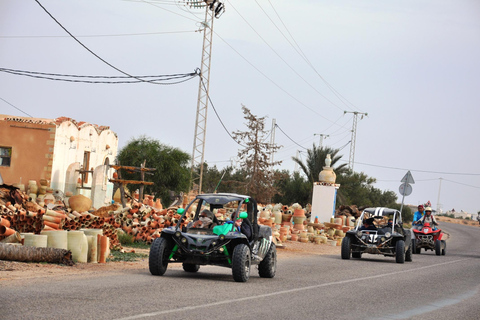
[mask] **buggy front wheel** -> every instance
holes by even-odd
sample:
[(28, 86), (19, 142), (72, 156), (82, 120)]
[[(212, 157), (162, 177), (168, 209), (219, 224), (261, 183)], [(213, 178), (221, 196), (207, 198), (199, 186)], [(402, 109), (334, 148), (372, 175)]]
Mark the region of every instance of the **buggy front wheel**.
[(166, 272), (168, 265), (168, 257), (169, 251), (167, 248), (167, 240), (161, 237), (155, 239), (152, 244), (150, 249), (149, 260), (149, 269), (152, 275), (162, 276)]
[(244, 282), (248, 281), (250, 273), (251, 259), (250, 249), (247, 245), (243, 244), (239, 244), (233, 249), (232, 266), (232, 271), (233, 277), (236, 282)]
[(347, 236), (343, 238), (341, 245), (341, 258), (344, 259), (350, 259), (351, 253), (351, 241), (350, 237)]
[(399, 263), (404, 263), (405, 261), (405, 244), (404, 240), (397, 240), (396, 244), (395, 245), (395, 252), (396, 262)]

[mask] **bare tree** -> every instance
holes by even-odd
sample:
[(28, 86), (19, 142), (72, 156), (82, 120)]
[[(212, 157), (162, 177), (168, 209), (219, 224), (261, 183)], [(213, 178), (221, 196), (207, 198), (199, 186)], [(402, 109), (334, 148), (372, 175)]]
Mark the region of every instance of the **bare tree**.
[(275, 192), (273, 167), (281, 163), (281, 161), (271, 161), (273, 153), (281, 147), (267, 142), (268, 133), (265, 129), (265, 117), (259, 117), (252, 114), (248, 108), (242, 105), (242, 109), (246, 120), (247, 131), (237, 131), (232, 133), (236, 141), (243, 146), (243, 149), (239, 150), (238, 155), (240, 162), (241, 169), (246, 173), (245, 191), (250, 195), (257, 199), (258, 202), (263, 203), (270, 202)]

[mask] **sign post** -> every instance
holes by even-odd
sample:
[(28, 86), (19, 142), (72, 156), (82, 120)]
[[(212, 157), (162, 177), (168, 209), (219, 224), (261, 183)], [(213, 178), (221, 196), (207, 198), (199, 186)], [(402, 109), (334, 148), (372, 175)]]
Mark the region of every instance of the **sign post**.
[(401, 181), (402, 183), (399, 188), (400, 195), (401, 193), (402, 195), (402, 201), (400, 211), (401, 213), (403, 208), (404, 202), (404, 198), (412, 193), (412, 186), (409, 184), (414, 184), (415, 182), (412, 175), (410, 171), (408, 171)]

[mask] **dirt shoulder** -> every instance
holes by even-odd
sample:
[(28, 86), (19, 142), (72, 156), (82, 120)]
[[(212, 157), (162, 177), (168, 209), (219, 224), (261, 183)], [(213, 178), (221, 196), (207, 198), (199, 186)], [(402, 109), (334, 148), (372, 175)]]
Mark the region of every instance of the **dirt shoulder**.
[[(5, 285), (9, 283), (21, 284), (24, 281), (28, 281), (69, 276), (91, 276), (95, 274), (116, 273), (120, 273), (125, 270), (130, 270), (141, 269), (148, 270), (148, 257), (132, 262), (107, 262), (106, 264), (92, 263), (78, 263), (73, 266), (69, 266), (46, 263), (27, 263), (12, 261), (4, 261), (0, 260), (0, 285)], [(294, 242), (288, 241), (283, 247), (278, 246), (277, 255), (279, 260), (300, 258), (306, 255), (340, 255), (340, 247), (321, 244)], [(125, 251), (133, 250), (137, 253), (144, 253), (148, 255), (149, 249), (135, 249), (126, 247)], [(171, 264), (168, 268), (179, 268), (182, 264)]]

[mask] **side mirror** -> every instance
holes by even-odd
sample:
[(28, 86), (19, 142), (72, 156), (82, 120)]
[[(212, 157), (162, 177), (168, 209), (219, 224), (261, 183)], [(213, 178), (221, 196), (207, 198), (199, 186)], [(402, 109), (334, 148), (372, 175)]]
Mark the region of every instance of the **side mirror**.
[(244, 211), (243, 213), (242, 211), (237, 219), (247, 219), (248, 217), (248, 213)]

